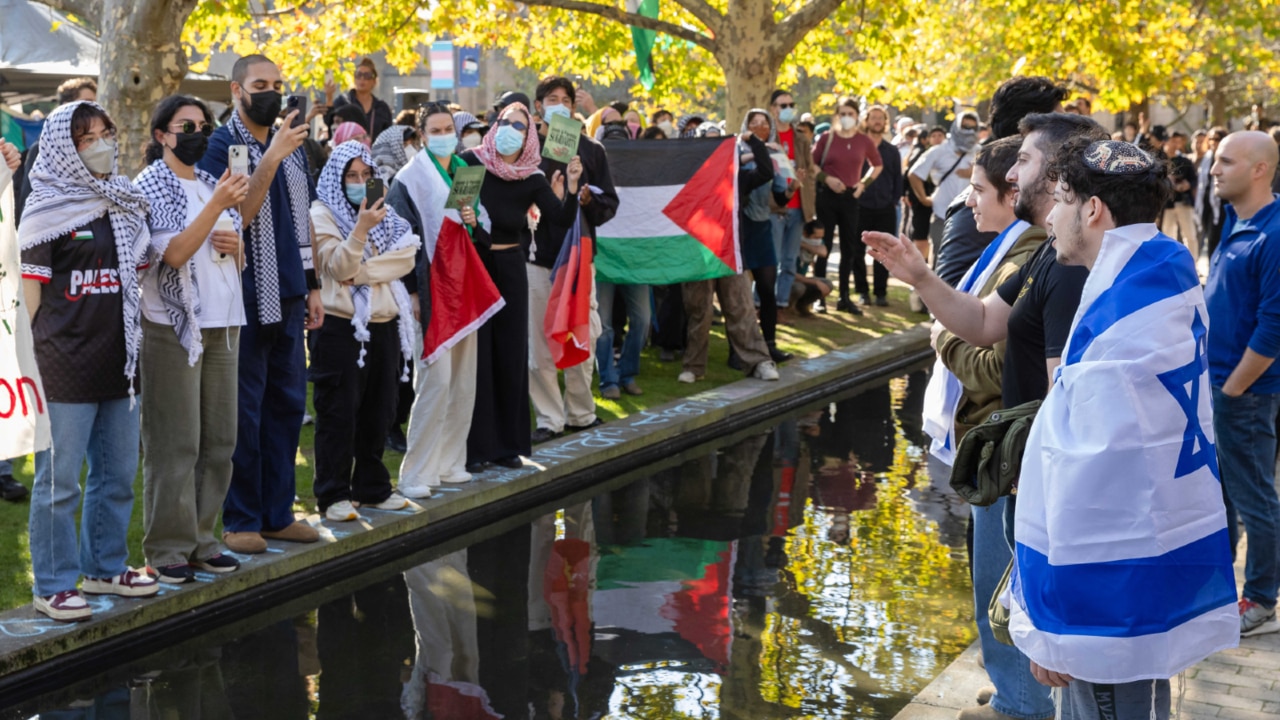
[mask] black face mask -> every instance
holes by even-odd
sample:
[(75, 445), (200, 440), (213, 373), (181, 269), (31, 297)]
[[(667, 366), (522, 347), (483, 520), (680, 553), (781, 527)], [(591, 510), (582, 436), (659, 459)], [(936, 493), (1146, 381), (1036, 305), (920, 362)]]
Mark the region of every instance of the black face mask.
[(175, 147), (171, 149), (176, 158), (185, 165), (194, 166), (203, 158), (208, 146), (208, 139), (200, 132), (193, 133), (174, 133), (177, 140)]
[[(242, 90), (241, 99), (241, 110), (257, 125), (269, 128), (273, 126), (280, 113), (283, 102), (282, 94), (273, 90), (268, 90), (256, 93), (247, 93)], [(247, 107), (245, 101), (247, 95), (248, 100)]]

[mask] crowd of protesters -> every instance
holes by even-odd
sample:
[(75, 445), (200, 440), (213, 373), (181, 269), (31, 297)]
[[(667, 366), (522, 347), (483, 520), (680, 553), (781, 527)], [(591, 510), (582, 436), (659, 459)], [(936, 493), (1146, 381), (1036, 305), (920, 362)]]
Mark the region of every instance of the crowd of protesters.
[[(1120, 717), (1168, 716), (1169, 677), (1120, 629), (1046, 602), (1024, 584), (1064, 588), (1072, 581), (1039, 555), (1152, 559), (1136, 550), (1196, 526), (1197, 561), (1209, 566), (1234, 553), (1241, 521), (1250, 537), (1242, 599), (1230, 587), (1231, 633), (1222, 632), (1223, 587), (1178, 617), (1205, 621), (1192, 650), (1164, 653), (1163, 663), (1216, 651), (1238, 637), (1280, 630), (1275, 613), (1280, 574), (1280, 501), (1274, 488), (1277, 413), (1280, 409), (1280, 255), (1265, 238), (1278, 232), (1275, 135), (1213, 127), (1189, 136), (1140, 119), (1112, 136), (1089, 117), (1091, 106), (1045, 78), (1013, 78), (993, 94), (986, 123), (975, 110), (958, 111), (950, 127), (927, 127), (846, 95), (820, 124), (780, 88), (738, 126), (738, 221), (744, 273), (665, 289), (593, 281), (590, 358), (559, 372), (544, 332), (557, 258), (571, 226), (593, 236), (620, 208), (606, 150), (610, 142), (719, 137), (726, 127), (700, 115), (642, 114), (625, 102), (602, 106), (566, 77), (545, 77), (532, 95), (507, 91), (481, 117), (434, 102), (397, 116), (373, 93), (378, 70), (361, 61), (350, 91), (300, 114), (283, 106), (284, 78), (270, 58), (252, 54), (234, 64), (231, 108), (219, 126), (205, 103), (183, 95), (163, 99), (153, 111), (144, 170), (132, 180), (120, 171), (114, 124), (87, 81), (68, 83), (27, 158), (1, 144), (8, 167), (21, 173), (17, 227), (26, 299), (49, 408), (53, 449), (36, 454), (30, 520), (35, 608), (58, 621), (90, 617), (82, 592), (146, 598), (163, 584), (192, 582), (195, 571), (234, 572), (240, 555), (265, 552), (268, 540), (316, 542), (317, 528), (295, 516), (295, 466), (309, 383), (314, 384), (316, 505), (329, 522), (355, 521), (362, 509), (399, 511), (443, 484), (465, 483), (494, 467), (522, 468), (535, 443), (600, 425), (594, 399), (640, 395), (639, 357), (656, 319), (669, 326), (663, 352), (683, 348), (681, 383), (702, 379), (716, 295), (731, 347), (730, 363), (750, 377), (773, 381), (790, 355), (777, 346), (777, 325), (796, 313), (824, 312), (834, 290), (836, 313), (886, 306), (891, 272), (934, 314), (937, 395), (925, 403), (934, 477), (956, 483), (957, 443), (1001, 409), (1045, 400), (1027, 446), (1023, 491), (973, 508), (971, 557), (978, 627), (992, 688), (960, 718), (1052, 718), (1056, 704), (1039, 686), (1062, 687), (1061, 716), (1085, 718), (1106, 704)], [(1171, 472), (1194, 503), (1171, 529), (1061, 498), (1092, 487), (1072, 455), (1092, 387), (1140, 388), (1149, 374), (1169, 395), (1133, 394), (1135, 425), (1101, 438), (1090, 456), (1131, 462), (1116, 437), (1130, 430), (1151, 442), (1171, 431)], [(469, 259), (500, 298), (470, 331), (425, 357), (433, 332), (432, 265)], [(1088, 532), (1104, 518), (1133, 529), (1119, 557), (1084, 552), (1090, 538), (1063, 532), (1059, 512)], [(584, 121), (576, 157), (565, 163), (541, 157), (550, 119), (558, 115)], [(128, 568), (126, 538), (141, 443), (146, 569)], [(1175, 501), (1139, 481), (1106, 497), (1126, 512), (1165, 514)], [(1012, 645), (998, 640), (986, 608), (1013, 563)], [(458, 172), (483, 167), (485, 180), (472, 204), (445, 209)], [(1159, 605), (1145, 614), (1155, 634), (1180, 631)], [(405, 452), (396, 488), (383, 458), (388, 446)], [(1169, 401), (1185, 413), (1175, 432), (1159, 424)], [(0, 479), (6, 500), (27, 496), (10, 471)], [(827, 280), (827, 256), (839, 245), (836, 283)], [(1165, 345), (1184, 367), (1146, 353)], [(1105, 669), (1080, 659), (1091, 652), (1109, 658)], [(1160, 318), (1125, 325), (1158, 305)], [(444, 248), (461, 236), (461, 254)]]

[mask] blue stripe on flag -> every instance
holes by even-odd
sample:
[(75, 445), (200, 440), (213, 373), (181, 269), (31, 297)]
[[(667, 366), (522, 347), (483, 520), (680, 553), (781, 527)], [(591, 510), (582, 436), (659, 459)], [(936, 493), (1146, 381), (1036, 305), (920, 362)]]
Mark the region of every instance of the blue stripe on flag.
[(1016, 552), (1018, 572), (1012, 577), (1012, 590), (1038, 631), (1064, 635), (1081, 635), (1105, 637), (1133, 637), (1166, 632), (1205, 613), (1236, 602), (1235, 582), (1228, 546), (1228, 530), (1223, 530), (1157, 557), (1061, 566), (1050, 565), (1046, 556), (1018, 542)]
[(1072, 334), (1069, 353), (1064, 364), (1069, 365), (1079, 361), (1094, 339), (1102, 334), (1119, 320), (1160, 301), (1183, 293), (1199, 284), (1199, 279), (1189, 255), (1183, 246), (1163, 234), (1142, 244), (1117, 276), (1110, 287), (1096, 298)]

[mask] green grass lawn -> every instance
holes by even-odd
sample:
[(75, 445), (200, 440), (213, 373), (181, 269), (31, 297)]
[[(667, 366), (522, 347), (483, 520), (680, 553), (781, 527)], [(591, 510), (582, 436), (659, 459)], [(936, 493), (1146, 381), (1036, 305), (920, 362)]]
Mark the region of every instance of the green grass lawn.
[[(886, 308), (868, 308), (862, 318), (834, 312), (809, 318), (797, 318), (789, 325), (779, 324), (777, 334), (779, 347), (801, 358), (818, 356), (832, 350), (908, 328), (923, 320), (923, 316), (907, 310), (907, 289), (892, 282), (889, 289), (890, 306)], [(660, 362), (657, 348), (647, 348), (643, 354), (638, 382), (645, 392), (642, 396), (624, 395), (615, 401), (596, 398), (598, 416), (606, 421), (615, 419), (714, 387), (741, 379), (744, 375), (727, 367), (728, 348), (722, 324), (713, 328), (706, 379), (691, 385), (678, 383), (676, 378), (681, 369), (680, 362)], [(0, 502), (0, 597), (0, 609), (10, 609), (30, 602), (32, 584), (27, 526), (29, 504)], [(314, 426), (303, 427), (297, 461), (297, 511), (316, 512), (312, 493)], [(132, 565), (142, 567), (142, 502), (135, 502), (128, 538)], [(29, 457), (15, 460), (15, 476), (29, 487), (34, 473), (33, 459)], [(397, 478), (401, 455), (388, 449), (385, 460), (393, 478)], [(135, 497), (142, 497), (141, 466), (135, 484)]]

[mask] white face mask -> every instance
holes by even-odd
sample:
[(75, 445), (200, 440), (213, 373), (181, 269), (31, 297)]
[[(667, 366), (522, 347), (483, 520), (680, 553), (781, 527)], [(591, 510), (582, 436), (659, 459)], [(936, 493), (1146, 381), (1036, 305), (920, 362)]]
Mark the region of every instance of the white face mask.
[(481, 144), (481, 136), (476, 132), (463, 136), (461, 142), (464, 147), (470, 149), (477, 147)]
[(87, 169), (92, 173), (98, 175), (110, 175), (115, 168), (116, 141), (100, 138), (84, 150), (78, 151), (78, 155)]
[(855, 128), (858, 120), (852, 116), (840, 116), (840, 127), (845, 130), (850, 130)]
[(669, 121), (665, 120), (657, 124), (658, 126), (664, 133), (670, 137), (675, 134), (675, 126)]

